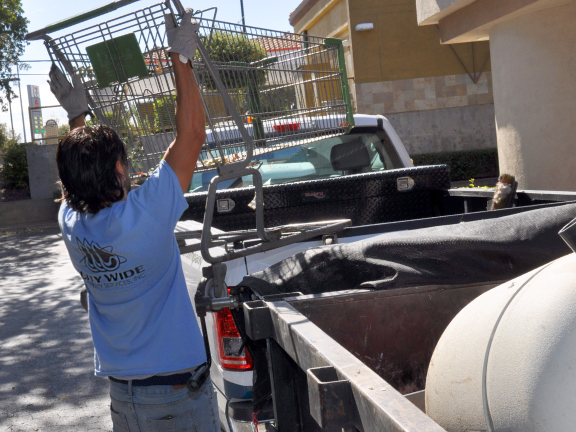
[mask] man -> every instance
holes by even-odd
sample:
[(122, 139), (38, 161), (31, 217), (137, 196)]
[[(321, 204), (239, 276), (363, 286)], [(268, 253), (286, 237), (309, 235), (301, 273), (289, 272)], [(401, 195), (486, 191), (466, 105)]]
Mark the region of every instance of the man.
[(73, 76), (73, 86), (54, 65), (50, 73), (50, 88), (68, 113), (71, 130), (58, 146), (57, 163), (63, 188), (63, 201), (59, 214), (59, 224), (73, 264), (84, 280), (88, 293), (89, 319), (95, 350), (95, 375), (110, 378), (111, 409), (114, 431), (218, 431), (216, 398), (209, 377), (196, 392), (186, 387), (193, 371), (206, 361), (206, 353), (186, 286), (174, 232), (175, 225), (187, 206), (183, 193), (189, 186), (205, 136), (205, 119), (199, 90), (190, 66), (196, 50), (193, 33), (199, 27), (191, 22), (192, 12), (187, 10), (179, 27), (175, 26), (172, 15), (166, 15), (168, 42), (176, 81), (177, 103), (176, 119), (177, 135), (157, 169), (139, 189), (131, 193), (126, 152), (122, 142), (112, 129), (102, 125), (85, 128), (84, 117), (88, 110), (85, 93), (80, 80)]

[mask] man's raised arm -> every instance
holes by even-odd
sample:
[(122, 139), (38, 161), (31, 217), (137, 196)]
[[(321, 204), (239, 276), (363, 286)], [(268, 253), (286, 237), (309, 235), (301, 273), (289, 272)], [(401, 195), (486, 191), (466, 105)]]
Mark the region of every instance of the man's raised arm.
[(164, 158), (177, 175), (183, 192), (187, 191), (191, 181), (202, 146), (206, 137), (205, 126), (205, 115), (199, 89), (191, 69), (189, 61), (193, 59), (196, 51), (196, 43), (193, 33), (198, 30), (198, 25), (191, 22), (192, 12), (187, 10), (179, 27), (175, 27), (172, 15), (166, 15), (166, 26), (170, 53), (176, 81), (176, 138), (166, 151)]

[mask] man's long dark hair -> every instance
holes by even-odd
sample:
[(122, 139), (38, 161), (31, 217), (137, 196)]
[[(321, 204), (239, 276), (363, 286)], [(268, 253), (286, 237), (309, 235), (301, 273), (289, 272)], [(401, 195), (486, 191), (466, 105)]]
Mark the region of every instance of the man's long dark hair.
[(114, 203), (123, 199), (124, 195), (123, 183), (120, 179), (116, 170), (116, 162), (120, 160), (123, 164), (127, 164), (127, 154), (123, 143), (114, 131), (107, 126), (98, 124), (92, 127), (77, 128), (69, 132), (59, 143), (56, 157), (59, 173), (63, 188), (63, 197), (71, 208), (80, 213), (96, 214), (101, 210), (110, 206)]

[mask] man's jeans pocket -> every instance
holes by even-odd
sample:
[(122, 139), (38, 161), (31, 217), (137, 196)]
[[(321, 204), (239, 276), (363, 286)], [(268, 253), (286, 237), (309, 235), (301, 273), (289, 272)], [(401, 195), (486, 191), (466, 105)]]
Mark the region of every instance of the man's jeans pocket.
[(195, 432), (200, 430), (196, 421), (195, 410), (191, 410), (183, 414), (173, 417), (169, 415), (164, 418), (158, 420), (150, 419), (146, 420), (148, 432), (182, 432), (186, 431)]
[(111, 416), (113, 424), (113, 432), (129, 432), (129, 428), (127, 420), (124, 414), (119, 412), (114, 411), (111, 404), (110, 406)]

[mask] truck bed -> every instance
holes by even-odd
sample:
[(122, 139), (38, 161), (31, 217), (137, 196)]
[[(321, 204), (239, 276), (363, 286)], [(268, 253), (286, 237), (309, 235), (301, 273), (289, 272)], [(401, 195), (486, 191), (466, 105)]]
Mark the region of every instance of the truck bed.
[[(243, 310), (234, 314), (236, 322), (243, 330), (248, 348), (255, 353), (255, 371), (254, 400), (261, 398), (270, 390), (274, 402), (275, 426), (278, 431), (316, 431), (343, 428), (348, 431), (440, 431), (444, 430), (421, 412), (422, 394), (429, 362), (437, 342), (446, 327), (457, 313), (472, 300), (494, 286), (571, 252), (556, 233), (576, 215), (576, 203), (549, 204), (497, 211), (461, 216), (460, 223), (449, 216), (435, 219), (441, 224), (421, 229), (417, 221), (382, 224), (380, 228), (386, 230), (386, 225), (403, 225), (403, 231), (392, 231), (354, 243), (314, 248), (291, 257), (265, 270), (246, 277), (240, 286), (250, 288), (260, 300), (244, 304)], [(339, 396), (338, 409), (317, 394), (325, 388), (332, 392), (341, 387), (350, 388), (349, 396)], [(363, 228), (349, 228), (353, 233)], [(266, 379), (271, 383), (266, 391)]]

